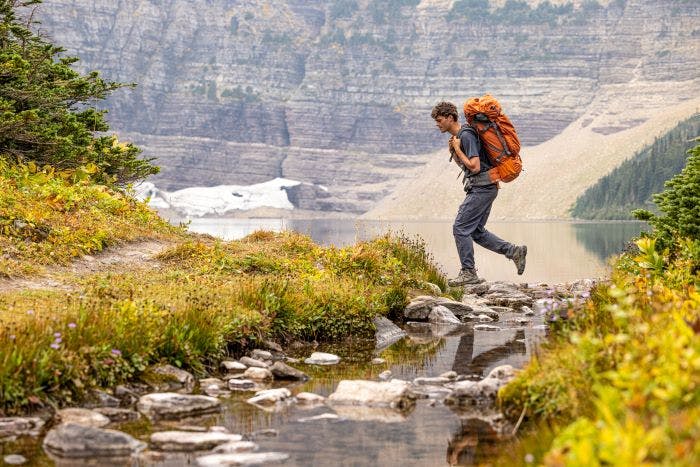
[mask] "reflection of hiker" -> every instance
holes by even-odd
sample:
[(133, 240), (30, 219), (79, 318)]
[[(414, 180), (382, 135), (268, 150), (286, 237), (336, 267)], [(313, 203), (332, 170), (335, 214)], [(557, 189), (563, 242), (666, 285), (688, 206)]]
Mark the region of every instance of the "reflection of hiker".
[(523, 274), (527, 250), (527, 246), (516, 246), (501, 239), (484, 228), (489, 216), (492, 204), (498, 194), (498, 184), (491, 181), (487, 172), (493, 166), (487, 157), (483, 152), (475, 130), (466, 124), (459, 126), (457, 109), (453, 103), (441, 102), (433, 108), (431, 115), (441, 133), (450, 133), (449, 148), (455, 161), (465, 172), (465, 187), (466, 197), (460, 206), (453, 227), (453, 232), (461, 265), (461, 271), (457, 277), (449, 281), (449, 286), (458, 286), (483, 282), (476, 274), (474, 259), (473, 241), (485, 248), (504, 255), (515, 262), (518, 274)]

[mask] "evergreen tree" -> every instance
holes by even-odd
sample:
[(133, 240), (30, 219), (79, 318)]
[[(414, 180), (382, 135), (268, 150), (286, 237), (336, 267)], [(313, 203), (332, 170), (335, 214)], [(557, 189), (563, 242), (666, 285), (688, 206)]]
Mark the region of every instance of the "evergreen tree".
[(33, 21), (33, 10), (42, 0), (0, 0), (0, 157), (19, 163), (33, 162), (39, 166), (48, 165), (60, 170), (73, 170), (81, 168), (93, 173), (93, 178), (101, 183), (122, 185), (141, 179), (158, 172), (158, 168), (151, 164), (151, 160), (139, 159), (140, 149), (133, 145), (119, 143), (116, 137), (99, 134), (110, 129), (104, 118), (105, 112), (98, 110), (92, 105), (117, 89), (128, 85), (103, 80), (97, 71), (82, 75), (70, 68), (78, 58), (61, 56), (65, 49), (52, 44), (32, 31)]

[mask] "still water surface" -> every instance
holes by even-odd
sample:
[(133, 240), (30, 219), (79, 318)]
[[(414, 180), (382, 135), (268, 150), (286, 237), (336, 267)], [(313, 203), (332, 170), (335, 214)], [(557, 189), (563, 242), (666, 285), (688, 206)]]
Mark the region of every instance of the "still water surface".
[[(554, 283), (606, 276), (608, 271), (607, 259), (621, 251), (626, 242), (646, 228), (646, 224), (639, 222), (490, 222), (487, 228), (504, 239), (516, 244), (526, 244), (528, 248), (527, 267), (523, 276), (517, 276), (513, 263), (501, 256), (475, 245), (475, 257), (479, 274), (487, 280), (501, 280), (517, 282), (543, 282)], [(322, 245), (344, 246), (388, 232), (402, 232), (410, 236), (418, 235), (424, 239), (435, 260), (446, 274), (451, 275), (458, 273), (459, 264), (452, 234), (452, 223), (444, 221), (430, 222), (388, 222), (343, 220), (223, 219), (198, 218), (190, 221), (190, 230), (200, 233), (206, 233), (228, 240), (240, 238), (258, 229), (279, 231), (287, 229), (307, 234)]]

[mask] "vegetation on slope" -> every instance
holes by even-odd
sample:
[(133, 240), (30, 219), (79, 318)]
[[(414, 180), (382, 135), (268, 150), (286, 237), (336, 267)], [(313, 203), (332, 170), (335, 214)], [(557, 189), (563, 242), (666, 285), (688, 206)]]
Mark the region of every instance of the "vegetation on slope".
[[(551, 316), (553, 333), (552, 341), (499, 395), (503, 407), (509, 415), (516, 418), (523, 412), (532, 420), (542, 420), (555, 427), (553, 439), (546, 452), (535, 455), (535, 460), (546, 465), (698, 465), (700, 461), (700, 334), (700, 217), (697, 212), (700, 190), (700, 144), (692, 150), (686, 168), (667, 185), (667, 189), (656, 198), (663, 216), (648, 216), (655, 230), (636, 241), (639, 250), (622, 255), (616, 265), (610, 283), (599, 286), (584, 308), (569, 309)], [(524, 462), (522, 457), (512, 462)]]
[(641, 208), (655, 210), (652, 198), (653, 194), (663, 190), (664, 183), (680, 172), (686, 163), (687, 151), (694, 146), (693, 139), (700, 134), (700, 115), (696, 114), (688, 120), (682, 122), (675, 128), (638, 153), (600, 180), (576, 200), (571, 212), (573, 217), (583, 219), (633, 219), (632, 211)]

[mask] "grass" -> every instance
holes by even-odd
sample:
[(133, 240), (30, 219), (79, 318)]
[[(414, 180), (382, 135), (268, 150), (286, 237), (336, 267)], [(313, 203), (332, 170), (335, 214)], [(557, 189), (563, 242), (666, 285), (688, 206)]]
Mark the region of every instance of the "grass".
[(548, 449), (531, 453), (533, 462), (548, 465), (698, 465), (700, 460), (700, 339), (697, 332), (700, 319), (700, 277), (693, 267), (697, 260), (696, 244), (681, 241), (681, 252), (672, 259), (656, 252), (654, 239), (638, 240), (639, 254), (625, 254), (617, 263), (610, 284), (600, 286), (583, 309), (568, 311), (570, 319), (553, 323), (555, 337), (515, 380), (499, 392), (501, 406), (514, 419), (524, 410), (531, 421), (554, 426), (554, 436), (547, 436)]
[(141, 238), (166, 238), (174, 245), (157, 256), (158, 269), (132, 266), (120, 271), (80, 276), (65, 273), (64, 282), (72, 287), (70, 293), (63, 290), (28, 290), (0, 292), (0, 413), (17, 413), (44, 405), (58, 406), (78, 402), (90, 388), (106, 388), (138, 378), (151, 364), (167, 362), (202, 375), (215, 368), (222, 357), (242, 352), (264, 339), (338, 342), (350, 337), (373, 337), (375, 315), (399, 315), (412, 294), (430, 292), (429, 281), (445, 289), (447, 285), (419, 240), (388, 235), (344, 248), (320, 247), (306, 236), (291, 232), (277, 233), (258, 231), (239, 241), (225, 242), (185, 233), (167, 224), (143, 204), (122, 193), (35, 167), (12, 167), (0, 162), (0, 206), (2, 259), (0, 275), (13, 277), (37, 274), (78, 257), (118, 243)]
[(44, 271), (46, 266), (66, 263), (85, 254), (98, 252), (111, 245), (143, 238), (176, 238), (183, 233), (178, 229), (169, 225), (149, 208), (126, 194), (92, 182), (87, 174), (80, 174), (74, 171), (58, 172), (51, 168), (39, 168), (32, 164), (24, 165), (13, 165), (0, 158), (0, 277), (14, 277), (35, 275)]

